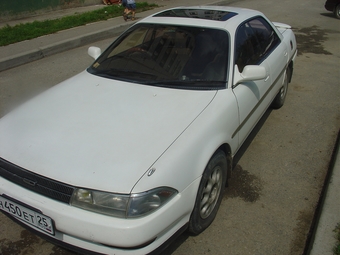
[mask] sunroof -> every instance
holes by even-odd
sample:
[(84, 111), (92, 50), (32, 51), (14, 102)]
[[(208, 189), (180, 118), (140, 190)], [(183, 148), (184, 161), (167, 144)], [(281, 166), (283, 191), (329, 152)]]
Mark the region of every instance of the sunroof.
[(225, 11), (216, 10), (200, 9), (173, 9), (171, 10), (167, 10), (157, 14), (153, 16), (156, 17), (179, 17), (188, 18), (205, 19), (210, 20), (225, 21), (231, 18), (232, 17), (237, 15), (237, 13)]

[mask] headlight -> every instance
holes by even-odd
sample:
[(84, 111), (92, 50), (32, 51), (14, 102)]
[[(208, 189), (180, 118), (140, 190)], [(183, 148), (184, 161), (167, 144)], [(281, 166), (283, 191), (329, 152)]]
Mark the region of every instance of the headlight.
[(76, 189), (73, 193), (70, 204), (80, 208), (99, 213), (116, 217), (125, 218), (140, 217), (148, 214), (156, 210), (169, 201), (173, 196), (177, 194), (177, 191), (168, 187), (161, 187), (146, 192), (128, 195), (124, 195), (104, 192), (85, 189)]

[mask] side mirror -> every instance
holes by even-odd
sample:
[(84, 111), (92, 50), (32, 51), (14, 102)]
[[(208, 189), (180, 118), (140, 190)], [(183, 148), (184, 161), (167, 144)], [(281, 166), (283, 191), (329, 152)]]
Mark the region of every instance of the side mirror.
[(236, 85), (242, 82), (249, 81), (251, 81), (265, 79), (267, 75), (266, 68), (262, 66), (252, 65), (245, 66), (242, 72), (243, 73), (240, 73), (237, 65), (235, 65), (234, 72), (234, 85)]
[(90, 48), (89, 46), (88, 52), (89, 56), (90, 56), (96, 60), (101, 54), (101, 49), (98, 47), (91, 46)]

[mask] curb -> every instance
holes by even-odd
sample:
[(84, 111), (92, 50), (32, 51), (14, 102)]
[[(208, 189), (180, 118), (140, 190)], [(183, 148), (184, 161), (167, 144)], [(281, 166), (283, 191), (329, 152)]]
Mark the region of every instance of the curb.
[(0, 72), (5, 70), (25, 64), (33, 61), (41, 59), (48, 56), (62, 52), (94, 42), (116, 36), (120, 34), (125, 30), (133, 24), (128, 23), (126, 24), (122, 24), (85, 34), (65, 40), (56, 42), (52, 44), (45, 46), (39, 47), (33, 50), (1, 59), (0, 60)]
[[(332, 153), (330, 162), (328, 168), (327, 174), (325, 178), (322, 190), (319, 199), (318, 203), (316, 207), (312, 223), (310, 229), (309, 234), (308, 234), (303, 255), (309, 255), (316, 254), (324, 247), (320, 247), (320, 240), (316, 240), (317, 232), (323, 227), (322, 224), (326, 224), (320, 220), (323, 214), (327, 213), (327, 207), (325, 206), (325, 202), (329, 193), (330, 189), (332, 188), (330, 184), (333, 175), (335, 170), (337, 160), (340, 160), (339, 156), (340, 150), (340, 132), (339, 130), (336, 140)], [(330, 247), (330, 251), (333, 249)], [(324, 249), (323, 252), (327, 252)]]

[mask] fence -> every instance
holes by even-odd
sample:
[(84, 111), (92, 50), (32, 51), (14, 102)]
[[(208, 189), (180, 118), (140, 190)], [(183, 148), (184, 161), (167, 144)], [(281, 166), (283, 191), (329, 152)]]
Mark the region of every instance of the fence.
[(13, 18), (17, 18), (29, 16), (43, 12), (68, 8), (72, 8), (76, 7), (89, 5), (102, 4), (102, 0), (0, 0), (0, 14), (1, 20), (8, 20)]

